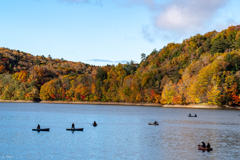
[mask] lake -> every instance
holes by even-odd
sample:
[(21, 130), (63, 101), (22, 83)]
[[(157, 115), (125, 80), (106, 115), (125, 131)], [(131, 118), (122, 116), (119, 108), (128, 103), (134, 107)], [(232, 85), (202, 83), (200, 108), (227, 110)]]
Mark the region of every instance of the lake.
[[(136, 160), (143, 159), (151, 159), (149, 160), (161, 159), (165, 160), (170, 159), (216, 159), (227, 160), (240, 158), (240, 111), (236, 110), (187, 109), (185, 108), (171, 108), (131, 106), (93, 105), (67, 104), (20, 103), (0, 103), (0, 159), (101, 159), (132, 159)], [(214, 151), (208, 152), (199, 151), (197, 145), (204, 140), (205, 144), (210, 143)], [(50, 132), (35, 132), (31, 130), (39, 124), (44, 128), (50, 128)], [(84, 131), (75, 131), (77, 132), (66, 131), (66, 128), (71, 128), (71, 123), (75, 123), (75, 128), (84, 128)], [(150, 126), (147, 122), (154, 122), (155, 120), (159, 122), (159, 126)], [(197, 118), (186, 116), (190, 113), (199, 115)], [(92, 126), (93, 121), (98, 123), (97, 127)]]

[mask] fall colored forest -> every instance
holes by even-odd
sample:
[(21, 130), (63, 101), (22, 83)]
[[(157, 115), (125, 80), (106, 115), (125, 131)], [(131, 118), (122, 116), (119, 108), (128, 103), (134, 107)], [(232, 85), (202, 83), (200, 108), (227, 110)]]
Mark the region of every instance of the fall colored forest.
[(79, 62), (73, 62), (62, 59), (54, 59), (50, 56), (36, 56), (17, 50), (13, 50), (6, 48), (0, 48), (0, 99), (5, 100), (30, 100), (67, 101), (122, 102), (130, 102), (135, 103), (140, 102), (170, 104), (201, 104), (224, 105), (231, 105), (235, 106), (240, 105), (240, 26), (230, 26), (229, 28), (220, 32), (213, 31), (202, 35), (198, 34), (185, 40), (181, 43), (171, 43), (159, 50), (154, 49), (149, 55), (143, 54), (141, 56), (142, 60), (140, 64), (134, 64), (132, 60), (126, 64), (108, 65), (103, 67), (86, 64)]

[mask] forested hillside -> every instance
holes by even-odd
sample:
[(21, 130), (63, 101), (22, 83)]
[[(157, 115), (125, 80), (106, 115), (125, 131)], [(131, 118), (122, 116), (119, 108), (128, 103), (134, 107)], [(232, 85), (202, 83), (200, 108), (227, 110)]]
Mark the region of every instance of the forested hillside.
[(200, 104), (204, 103), (208, 104), (225, 105), (240, 105), (240, 26), (230, 26), (229, 28), (220, 32), (213, 31), (202, 35), (199, 34), (184, 40), (182, 43), (171, 43), (159, 50), (154, 50), (146, 57), (142, 53), (142, 62), (138, 65), (134, 64), (132, 61), (126, 64), (119, 64), (116, 66), (107, 66), (101, 67), (97, 66), (93, 66), (79, 62), (72, 62), (61, 59), (52, 59), (50, 55), (47, 58), (43, 56), (34, 56), (30, 54), (5, 48), (0, 48), (0, 99), (7, 100), (47, 100), (56, 101), (58, 100), (71, 101), (134, 102), (144, 102), (168, 104)]

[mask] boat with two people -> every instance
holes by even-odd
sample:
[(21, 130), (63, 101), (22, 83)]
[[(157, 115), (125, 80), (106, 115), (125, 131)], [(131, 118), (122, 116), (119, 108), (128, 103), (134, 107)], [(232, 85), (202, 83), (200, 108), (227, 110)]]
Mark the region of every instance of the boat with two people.
[(212, 151), (213, 150), (210, 145), (210, 143), (207, 144), (207, 147), (203, 141), (201, 146), (199, 143), (198, 146), (198, 150), (207, 151)]
[(188, 116), (189, 117), (197, 117), (197, 114), (193, 115), (192, 116), (190, 112)]

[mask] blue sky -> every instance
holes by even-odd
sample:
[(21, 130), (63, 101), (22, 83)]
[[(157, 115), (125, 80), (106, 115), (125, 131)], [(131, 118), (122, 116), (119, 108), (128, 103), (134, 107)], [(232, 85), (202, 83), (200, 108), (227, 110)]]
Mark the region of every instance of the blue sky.
[(97, 65), (102, 65), (122, 63), (132, 60), (139, 63), (141, 59), (141, 53), (150, 54), (155, 47), (158, 50), (169, 43), (174, 42), (179, 43), (183, 40), (199, 33), (203, 34), (209, 31), (215, 30), (220, 31), (231, 25), (238, 25), (240, 21), (240, 16), (239, 11), (240, 5), (240, 1), (236, 0), (0, 0), (0, 46), (23, 51), (35, 55), (43, 55), (47, 57), (49, 54), (54, 58), (63, 58), (67, 60)]

